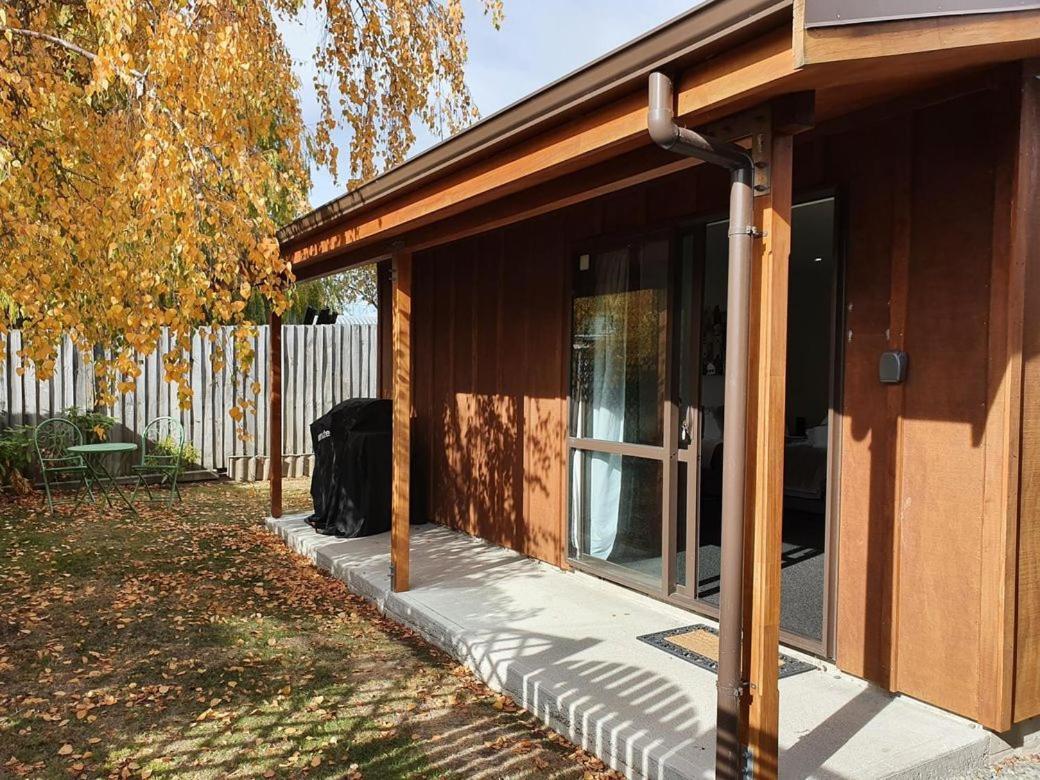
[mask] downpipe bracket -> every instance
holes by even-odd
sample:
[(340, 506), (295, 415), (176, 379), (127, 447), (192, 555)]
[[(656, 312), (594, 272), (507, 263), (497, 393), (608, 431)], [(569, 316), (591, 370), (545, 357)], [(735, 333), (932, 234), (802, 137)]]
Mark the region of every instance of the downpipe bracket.
[(741, 699), (745, 693), (749, 691), (751, 686), (749, 682), (745, 680), (741, 680), (737, 685), (728, 685), (719, 680), (716, 684), (718, 695)]
[(768, 233), (752, 225), (748, 225), (743, 228), (738, 228), (737, 230), (728, 232), (728, 236), (749, 236), (755, 239), (760, 239), (766, 237)]

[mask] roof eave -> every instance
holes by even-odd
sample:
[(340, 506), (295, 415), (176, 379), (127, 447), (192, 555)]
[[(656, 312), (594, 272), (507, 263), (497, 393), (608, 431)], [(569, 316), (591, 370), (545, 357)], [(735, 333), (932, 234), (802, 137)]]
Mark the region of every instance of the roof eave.
[(635, 86), (653, 70), (685, 68), (694, 61), (701, 61), (750, 37), (776, 23), (778, 15), (791, 12), (792, 0), (714, 0), (683, 14), (488, 117), (379, 176), (284, 226), (275, 234), (282, 248), (302, 241), (340, 221), (488, 155), (500, 147), (548, 129), (575, 114), (604, 103)]

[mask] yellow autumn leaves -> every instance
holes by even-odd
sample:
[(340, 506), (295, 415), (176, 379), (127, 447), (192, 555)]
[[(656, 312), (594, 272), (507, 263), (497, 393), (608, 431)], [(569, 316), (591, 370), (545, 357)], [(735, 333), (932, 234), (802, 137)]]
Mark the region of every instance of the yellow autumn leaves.
[[(192, 332), (225, 324), (240, 326), (239, 346), (247, 338), (246, 304), (256, 294), (282, 312), (294, 277), (280, 257), (274, 231), (306, 208), (310, 161), (336, 169), (334, 131), (344, 125), (350, 130), (350, 179), (359, 180), (401, 160), (413, 141), (412, 119), (453, 131), (474, 115), (462, 73), (466, 55), (460, 0), (314, 0), (311, 9), (301, 0), (169, 0), (155, 4), (125, 0), (88, 0), (83, 6), (48, 0), (0, 0), (0, 337), (15, 324), (22, 329), (23, 352), (44, 379), (54, 364), (55, 346), (66, 333), (83, 353), (106, 348), (98, 372), (102, 402), (132, 386), (141, 370), (134, 353), (152, 351), (168, 327), (174, 348), (165, 358), (167, 377), (173, 382), (185, 376)], [(315, 14), (327, 24), (314, 53), (321, 115), (312, 133), (303, 125), (292, 61), (276, 21), (302, 13)], [(501, 0), (484, 0), (495, 25), (501, 19)], [(251, 352), (237, 349), (240, 370), (247, 370)], [(180, 383), (181, 403), (189, 403), (190, 388)], [(238, 420), (249, 407), (245, 401), (232, 415)], [(228, 349), (212, 350), (218, 362)]]
[[(23, 352), (44, 379), (53, 365), (55, 346), (66, 332), (83, 353), (106, 347), (98, 373), (103, 402), (133, 385), (141, 369), (135, 353), (153, 350), (165, 326), (177, 348), (166, 357), (169, 377), (183, 376), (192, 331), (219, 323), (243, 325), (244, 291), (258, 290), (281, 309), (292, 279), (279, 257), (273, 235), (278, 223), (301, 209), (308, 179), (303, 150), (303, 133), (288, 56), (267, 6), (217, 3), (146, 5), (124, 0), (91, 0), (83, 8), (56, 3), (1, 4), (6, 29), (0, 44), (0, 294), (7, 303), (0, 332), (18, 323), (23, 334)], [(178, 389), (185, 404), (190, 390), (183, 385)], [(241, 66), (244, 51), (255, 67)], [(258, 64), (271, 75), (257, 79)]]

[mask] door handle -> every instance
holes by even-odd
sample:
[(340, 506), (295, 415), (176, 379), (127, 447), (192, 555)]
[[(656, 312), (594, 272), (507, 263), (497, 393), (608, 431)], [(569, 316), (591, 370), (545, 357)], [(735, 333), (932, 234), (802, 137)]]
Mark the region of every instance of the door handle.
[(689, 406), (683, 406), (684, 412), (681, 417), (679, 437), (680, 444), (688, 446), (692, 444), (693, 416), (693, 409)]

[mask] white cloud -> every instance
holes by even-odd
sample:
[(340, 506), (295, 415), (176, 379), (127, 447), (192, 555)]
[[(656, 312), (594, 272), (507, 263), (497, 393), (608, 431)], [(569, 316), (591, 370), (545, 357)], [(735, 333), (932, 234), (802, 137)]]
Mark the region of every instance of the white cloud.
[[(470, 57), (467, 67), (467, 79), (476, 104), (485, 117), (681, 13), (691, 6), (690, 0), (560, 0), (505, 0), (506, 18), (501, 30), (495, 31), (483, 14), (481, 0), (465, 0)], [(281, 24), (289, 49), (297, 63), (297, 71), (301, 84), (301, 103), (305, 121), (312, 127), (319, 113), (313, 90), (311, 56), (322, 30), (320, 20), (311, 12), (305, 12), (299, 21)], [(326, 171), (313, 171), (310, 199), (313, 206), (318, 206), (342, 194), (344, 186), (335, 184)], [(416, 143), (411, 151), (414, 155), (439, 140), (418, 126)], [(344, 133), (338, 140), (344, 146), (347, 137)]]

